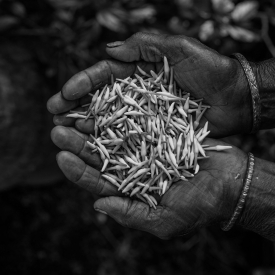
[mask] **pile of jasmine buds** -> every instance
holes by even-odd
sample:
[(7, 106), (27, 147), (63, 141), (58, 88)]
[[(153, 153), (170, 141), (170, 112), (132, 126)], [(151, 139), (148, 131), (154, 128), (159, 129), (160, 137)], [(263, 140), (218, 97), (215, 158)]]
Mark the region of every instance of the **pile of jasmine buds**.
[(200, 159), (209, 158), (204, 151), (211, 150), (221, 151), (231, 148), (231, 146), (219, 146), (212, 147), (201, 144), (209, 133), (207, 121), (203, 127), (199, 128), (199, 123), (206, 110), (211, 107), (202, 103), (202, 99), (192, 99), (188, 93), (176, 87), (173, 74), (173, 67), (169, 67), (166, 57), (164, 57), (164, 65), (158, 74), (153, 71), (148, 74), (138, 67), (139, 73), (125, 79), (115, 79), (112, 75), (111, 85), (107, 85), (93, 94), (91, 103), (81, 107), (89, 108), (84, 112), (71, 111), (68, 117), (88, 119), (92, 117), (95, 121), (95, 134), (91, 136), (93, 142), (87, 141), (87, 145), (91, 148), (91, 153), (98, 152), (103, 163), (101, 176), (117, 187), (123, 193), (134, 196), (147, 203), (152, 207), (156, 208), (157, 202), (152, 194), (156, 193), (162, 196), (176, 181), (187, 181), (199, 172), (200, 167), (198, 163)]

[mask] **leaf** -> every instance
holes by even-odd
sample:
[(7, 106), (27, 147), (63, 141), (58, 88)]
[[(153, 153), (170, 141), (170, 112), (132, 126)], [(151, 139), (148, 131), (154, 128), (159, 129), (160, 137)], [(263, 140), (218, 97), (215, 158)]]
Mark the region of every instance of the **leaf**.
[(227, 25), (226, 29), (228, 33), (233, 39), (245, 42), (253, 42), (258, 41), (260, 40), (260, 36), (257, 34), (247, 29), (245, 29), (240, 27)]
[(250, 19), (256, 15), (258, 10), (258, 6), (259, 6), (258, 2), (254, 1), (247, 1), (237, 4), (234, 10), (231, 14), (232, 19), (236, 22), (246, 21)]
[(119, 18), (110, 11), (112, 10), (103, 10), (99, 12), (98, 12), (96, 16), (97, 21), (103, 26), (113, 31), (118, 32), (124, 32), (126, 29)]
[(204, 22), (201, 26), (199, 32), (199, 36), (200, 40), (205, 41), (209, 39), (214, 33), (215, 31), (214, 22), (212, 20), (208, 20)]
[(129, 18), (130, 18), (132, 22), (137, 22), (137, 23), (141, 22), (145, 20), (151, 19), (155, 16), (156, 12), (155, 8), (153, 6), (149, 5), (147, 6), (146, 6), (136, 9), (130, 11), (130, 15)]
[(0, 31), (3, 31), (8, 29), (18, 24), (19, 23), (19, 19), (15, 17), (11, 16), (1, 16), (0, 19)]
[(233, 0), (212, 0), (213, 9), (217, 12), (222, 14), (226, 14), (231, 12), (234, 8), (235, 6), (233, 2), (231, 1)]

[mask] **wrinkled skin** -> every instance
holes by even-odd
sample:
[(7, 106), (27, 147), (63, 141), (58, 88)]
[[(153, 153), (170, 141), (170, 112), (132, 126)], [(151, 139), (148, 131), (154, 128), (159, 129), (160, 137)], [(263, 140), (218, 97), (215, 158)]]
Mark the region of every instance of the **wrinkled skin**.
[[(169, 36), (138, 33), (125, 41), (122, 45), (115, 47), (111, 45), (106, 49), (108, 54), (114, 59), (102, 61), (72, 77), (64, 86), (61, 91), (50, 99), (48, 103), (48, 108), (51, 113), (55, 114), (54, 121), (57, 126), (52, 130), (52, 138), (55, 144), (63, 151), (57, 155), (57, 159), (59, 166), (68, 179), (86, 189), (104, 197), (95, 202), (95, 209), (105, 212), (122, 225), (146, 231), (165, 239), (180, 234), (186, 234), (199, 227), (229, 219), (234, 211), (242, 186), (242, 180), (245, 175), (247, 158), (245, 154), (236, 148), (223, 152), (209, 152), (210, 159), (200, 161), (201, 171), (188, 182), (179, 182), (173, 185), (164, 196), (162, 196), (156, 210), (151, 208), (142, 202), (124, 197), (117, 191), (116, 187), (101, 178), (99, 170), (102, 164), (98, 156), (91, 154), (84, 141), (88, 140), (88, 133), (93, 133), (94, 123), (92, 119), (87, 120), (66, 118), (66, 113), (71, 109), (79, 107), (92, 99), (87, 94), (110, 81), (111, 73), (116, 78), (124, 78), (137, 72), (136, 64), (149, 73), (150, 69), (157, 71), (162, 67), (163, 55), (167, 56), (170, 65), (174, 66), (175, 77), (177, 85), (196, 98), (204, 98), (204, 102), (213, 107), (205, 113), (205, 119), (209, 121), (209, 127), (214, 138), (244, 132), (250, 132), (252, 123), (251, 114), (251, 105), (248, 85), (241, 67), (238, 61), (221, 55), (205, 46), (196, 40), (183, 36)], [(210, 145), (223, 144), (222, 142), (209, 139), (205, 142)], [(67, 126), (74, 126), (75, 129)]]
[[(102, 61), (72, 77), (64, 86), (61, 92), (52, 97), (48, 103), (48, 108), (50, 112), (57, 115), (54, 120), (56, 125), (70, 126), (74, 126), (74, 120), (65, 118), (63, 113), (84, 103), (88, 102), (92, 98), (86, 98), (88, 93), (109, 82), (112, 74), (117, 78), (124, 78), (137, 72), (136, 64), (149, 73), (150, 69), (157, 71), (162, 67), (163, 56), (165, 55), (168, 59), (169, 64), (174, 67), (175, 77), (178, 86), (191, 94), (194, 98), (203, 98), (205, 103), (211, 106), (211, 109), (207, 111), (202, 123), (208, 120), (210, 124), (211, 137), (220, 137), (243, 133), (250, 133), (252, 126), (252, 111), (251, 98), (248, 83), (242, 68), (237, 60), (222, 55), (200, 43), (198, 40), (184, 36), (174, 36), (137, 33), (125, 41), (122, 45), (115, 47), (107, 47), (106, 51), (114, 59)], [(83, 121), (77, 123), (76, 128), (83, 132), (89, 132), (92, 128), (92, 121), (83, 125)]]
[[(228, 221), (234, 211), (242, 186), (242, 180), (245, 175), (247, 157), (243, 152), (236, 148), (222, 152), (209, 152), (210, 159), (200, 161), (200, 167), (201, 171), (193, 178), (188, 181), (175, 183), (160, 200), (156, 210), (150, 207), (145, 203), (125, 197), (113, 185), (101, 178), (98, 169), (102, 166), (98, 154), (90, 154), (90, 150), (87, 146), (85, 141), (89, 139), (88, 135), (79, 132), (73, 128), (58, 126), (52, 130), (52, 138), (55, 144), (62, 150), (67, 150), (60, 152), (57, 156), (57, 160), (60, 167), (63, 172), (68, 179), (91, 192), (99, 195), (103, 197), (95, 202), (94, 208), (105, 212), (119, 223), (125, 226), (149, 232), (161, 238), (166, 239), (177, 235), (186, 234), (197, 228), (202, 227), (214, 222)], [(207, 139), (205, 143), (210, 145), (225, 144), (225, 143), (211, 139)]]

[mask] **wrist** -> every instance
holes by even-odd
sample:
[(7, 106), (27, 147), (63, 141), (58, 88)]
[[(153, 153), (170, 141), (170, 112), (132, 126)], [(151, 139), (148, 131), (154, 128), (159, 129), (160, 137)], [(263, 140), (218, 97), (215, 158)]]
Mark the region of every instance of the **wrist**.
[[(236, 81), (235, 79), (236, 86), (235, 88), (236, 92), (234, 96), (238, 102), (236, 106), (235, 107), (238, 114), (237, 118), (238, 122), (238, 128), (236, 132), (238, 134), (242, 133), (246, 134), (251, 132), (252, 127), (253, 123), (253, 113), (252, 100), (251, 93), (248, 81), (242, 66), (240, 62), (236, 59), (232, 57), (232, 61), (235, 63), (235, 67)], [(235, 95), (237, 94), (238, 96)]]
[(250, 62), (253, 71), (259, 88), (260, 101), (261, 107), (261, 120), (260, 129), (267, 129), (274, 128), (275, 125), (274, 120), (275, 98), (275, 58), (261, 62), (257, 63)]
[(226, 179), (224, 182), (224, 189), (222, 201), (221, 217), (220, 222), (228, 222), (231, 218), (235, 210), (237, 205), (243, 189), (247, 171), (248, 157), (244, 152), (236, 148), (235, 147), (235, 152), (233, 152), (234, 158), (228, 158), (228, 162), (227, 171), (223, 171), (227, 174)]
[(236, 222), (240, 217), (241, 213), (242, 213), (246, 198), (249, 192), (250, 186), (252, 179), (254, 168), (254, 157), (252, 153), (248, 153), (247, 167), (246, 172), (245, 179), (242, 180), (243, 184), (243, 186), (241, 194), (239, 197), (238, 202), (236, 206), (233, 214), (229, 221), (223, 222), (221, 225), (221, 229), (225, 231), (229, 230), (234, 226)]
[(249, 192), (240, 219), (236, 222), (246, 229), (253, 231), (271, 240), (275, 240), (275, 176), (274, 172), (275, 166), (273, 163), (262, 160), (255, 158), (255, 164), (253, 176)]

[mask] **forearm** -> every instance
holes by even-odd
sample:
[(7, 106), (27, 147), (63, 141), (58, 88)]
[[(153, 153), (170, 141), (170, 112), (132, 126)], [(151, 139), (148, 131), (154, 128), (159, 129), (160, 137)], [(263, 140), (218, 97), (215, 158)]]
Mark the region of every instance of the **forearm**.
[(256, 158), (255, 159), (255, 163), (254, 172), (250, 188), (239, 224), (245, 228), (255, 232), (275, 242), (275, 164)]
[(275, 58), (274, 58), (258, 63), (250, 63), (252, 67), (254, 74), (255, 74), (259, 89), (260, 100), (261, 104), (261, 120), (260, 129), (269, 129), (275, 127)]

